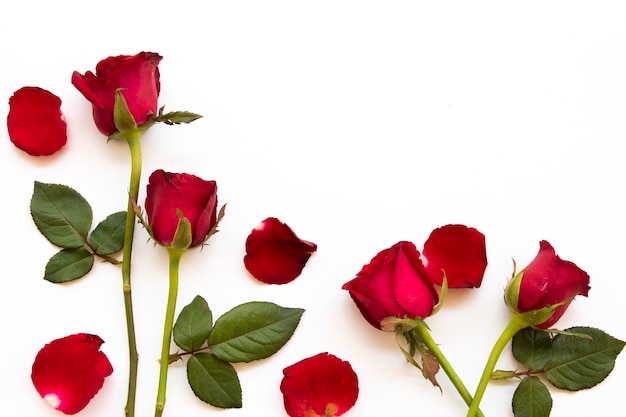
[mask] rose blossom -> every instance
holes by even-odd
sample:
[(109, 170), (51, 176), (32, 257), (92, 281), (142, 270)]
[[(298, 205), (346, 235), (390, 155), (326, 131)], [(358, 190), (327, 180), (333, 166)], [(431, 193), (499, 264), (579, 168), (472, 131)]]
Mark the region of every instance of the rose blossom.
[(202, 244), (216, 225), (217, 195), (217, 186), (215, 181), (206, 181), (196, 176), (184, 173), (171, 173), (156, 169), (151, 175), (147, 187), (147, 194), (145, 202), (145, 208), (150, 228), (154, 239), (163, 246), (172, 246), (176, 232), (181, 221), (180, 213), (190, 223), (191, 235), (191, 241), (187, 247), (194, 247)]
[(257, 279), (267, 284), (284, 284), (293, 280), (299, 276), (312, 253), (317, 250), (317, 245), (313, 243), (299, 238), (288, 225), (273, 217), (264, 220), (252, 230), (246, 241), (246, 253), (244, 259), (245, 268)]
[(109, 57), (99, 62), (96, 66), (96, 75), (89, 70), (83, 75), (74, 70), (71, 79), (72, 83), (92, 104), (94, 121), (99, 131), (108, 137), (117, 131), (113, 119), (116, 91), (121, 88), (121, 93), (126, 101), (129, 110), (137, 125), (141, 125), (148, 120), (150, 114), (157, 114), (158, 97), (160, 92), (160, 76), (158, 65), (162, 58), (158, 53), (147, 52), (141, 52), (133, 56), (125, 55)]
[(63, 147), (67, 141), (67, 128), (65, 119), (61, 110), (61, 98), (46, 90), (38, 87), (23, 87), (16, 91), (9, 100), (10, 109), (7, 118), (7, 126), (10, 139), (15, 146), (33, 156), (43, 156), (52, 155)]
[(282, 370), (284, 375), (279, 388), (283, 394), (285, 410), (290, 417), (329, 417), (340, 416), (354, 406), (358, 397), (358, 379), (349, 362), (342, 360), (335, 356), (328, 353), (321, 353), (302, 360)]
[(31, 378), (38, 393), (56, 409), (66, 414), (75, 414), (83, 409), (100, 389), (103, 385), (105, 377), (112, 375), (113, 369), (105, 354), (99, 350), (103, 342), (99, 336), (81, 333), (54, 340), (44, 346), (37, 354), (33, 364)]
[(572, 262), (563, 260), (555, 254), (555, 249), (544, 239), (540, 244), (539, 252), (530, 264), (516, 275), (508, 284), (505, 291), (505, 298), (508, 306), (514, 313), (523, 315), (524, 319), (531, 325), (541, 328), (549, 328), (562, 316), (575, 296), (580, 295), (587, 296), (589, 289), (589, 275)]
[(350, 295), (362, 314), (369, 323), (377, 328), (381, 328), (380, 322), (385, 318), (391, 316), (402, 318), (429, 317), (439, 299), (436, 289), (420, 259), (420, 254), (413, 243), (406, 241), (401, 241), (391, 247), (380, 252), (366, 265), (360, 271), (355, 278), (344, 284), (342, 288), (349, 291)]

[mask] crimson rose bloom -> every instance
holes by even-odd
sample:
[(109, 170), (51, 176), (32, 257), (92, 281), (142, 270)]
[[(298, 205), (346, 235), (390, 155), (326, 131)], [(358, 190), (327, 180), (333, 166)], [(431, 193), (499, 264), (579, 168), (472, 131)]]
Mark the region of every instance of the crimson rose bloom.
[(56, 409), (66, 414), (75, 414), (82, 410), (102, 387), (106, 376), (112, 375), (113, 369), (106, 355), (99, 350), (103, 342), (99, 336), (82, 333), (55, 340), (44, 346), (37, 355), (33, 364), (31, 378), (38, 393)]
[(422, 259), (429, 275), (436, 284), (442, 285), (444, 273), (449, 288), (480, 287), (487, 264), (485, 236), (476, 229), (457, 224), (443, 226), (433, 230), (424, 245), (422, 253)]
[(15, 92), (9, 100), (10, 109), (7, 118), (7, 126), (10, 139), (15, 146), (33, 156), (44, 156), (51, 155), (61, 149), (67, 143), (67, 131), (66, 122), (61, 110), (61, 99), (52, 93), (39, 87), (23, 87)]
[(320, 354), (304, 359), (288, 367), (283, 370), (284, 377), (279, 386), (284, 397), (284, 405), (288, 415), (292, 417), (325, 417), (340, 416), (354, 406), (358, 397), (358, 379), (349, 362), (344, 361), (333, 355), (325, 353)]
[[(555, 254), (555, 249), (544, 239), (540, 244), (540, 250), (532, 262), (509, 282), (505, 291), (505, 297), (508, 307), (514, 312), (522, 314), (535, 312), (548, 308), (547, 314), (538, 314), (534, 316), (530, 314), (525, 314), (524, 318), (528, 320), (529, 324), (541, 328), (550, 328), (564, 313), (575, 296), (579, 295), (588, 296), (590, 276), (572, 262), (563, 260)], [(561, 304), (552, 311), (548, 307)]]
[(216, 224), (217, 196), (217, 186), (215, 181), (206, 181), (196, 176), (184, 173), (171, 173), (160, 170), (156, 170), (151, 174), (147, 188), (145, 207), (149, 225), (154, 239), (163, 246), (172, 246), (173, 241), (180, 221), (179, 213), (190, 222), (191, 230), (191, 242), (188, 247), (194, 247), (203, 243)]
[(160, 92), (160, 76), (158, 65), (162, 58), (158, 53), (146, 52), (141, 52), (134, 56), (124, 55), (109, 57), (99, 62), (96, 67), (96, 75), (89, 71), (82, 75), (76, 71), (72, 74), (71, 82), (92, 104), (94, 121), (99, 131), (108, 137), (117, 131), (113, 117), (116, 91), (120, 90), (137, 125), (145, 123), (149, 118), (149, 114), (157, 114), (158, 97)]
[(293, 280), (299, 276), (312, 253), (317, 250), (317, 245), (313, 243), (299, 238), (288, 225), (271, 216), (263, 221), (253, 229), (246, 241), (246, 254), (244, 258), (245, 267), (256, 279), (269, 284), (284, 284)]
[(420, 259), (420, 254), (413, 243), (406, 241), (401, 241), (391, 247), (380, 252), (366, 265), (362, 269), (355, 278), (344, 284), (342, 288), (349, 291), (350, 295), (364, 317), (370, 324), (377, 328), (381, 328), (380, 321), (389, 316), (412, 319), (418, 317), (425, 318), (431, 315), (434, 307), (438, 302), (439, 297), (434, 285)]

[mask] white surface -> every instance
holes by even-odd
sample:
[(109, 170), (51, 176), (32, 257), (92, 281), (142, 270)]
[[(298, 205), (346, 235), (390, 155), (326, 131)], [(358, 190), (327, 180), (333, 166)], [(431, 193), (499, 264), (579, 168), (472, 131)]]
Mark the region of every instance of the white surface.
[[(163, 54), (160, 104), (171, 110), (190, 110), (205, 116), (188, 126), (154, 126), (143, 140), (144, 170), (140, 203), (148, 176), (154, 169), (192, 173), (218, 182), (220, 203), (228, 203), (227, 215), (208, 248), (183, 258), (178, 310), (198, 293), (207, 299), (216, 317), (243, 301), (264, 300), (307, 309), (292, 340), (271, 359), (237, 367), (243, 388), (244, 408), (220, 412), (224, 416), (282, 416), (284, 412), (279, 386), (284, 366), (325, 350), (351, 362), (360, 379), (360, 399), (347, 416), (408, 415), (465, 416), (466, 407), (442, 373), (443, 396), (404, 361), (391, 335), (370, 328), (341, 286), (379, 251), (400, 240), (411, 240), (420, 248), (432, 229), (448, 223), (464, 223), (486, 234), (489, 264), (481, 290), (453, 291), (441, 312), (427, 320), (436, 339), (472, 392), (489, 351), (508, 318), (501, 294), (515, 259), (520, 267), (534, 258), (541, 238), (550, 241), (563, 258), (575, 262), (592, 276), (589, 298), (576, 299), (558, 326), (590, 325), (625, 340), (624, 314), (626, 233), (624, 138), (626, 131), (626, 6), (620, 2), (419, 2), (329, 1), (133, 2), (116, 0), (103, 3), (27, 1), (6, 3), (0, 18), (0, 50), (2, 58), (1, 113), (8, 113), (8, 97), (21, 86), (38, 85), (62, 97), (70, 138), (64, 150), (52, 158), (32, 158), (15, 148), (4, 131), (1, 142), (3, 188), (0, 247), (4, 268), (0, 305), (2, 324), (0, 399), (4, 413), (43, 417), (60, 415), (39, 398), (30, 381), (30, 367), (37, 351), (50, 340), (80, 331), (99, 334), (115, 370), (100, 393), (80, 415), (85, 417), (122, 416), (127, 380), (127, 360), (120, 273), (114, 266), (97, 263), (88, 278), (62, 287), (42, 280), (44, 265), (55, 250), (33, 226), (28, 209), (34, 181), (64, 183), (81, 192), (93, 206), (96, 220), (125, 207), (129, 160), (124, 143), (107, 143), (94, 127), (89, 104), (69, 82), (72, 71), (94, 70), (98, 61), (111, 55), (153, 51)], [(133, 287), (140, 358), (137, 417), (153, 415), (167, 283), (166, 252), (146, 242), (147, 234), (139, 227), (134, 252)], [(277, 216), (304, 238), (320, 246), (298, 280), (283, 286), (259, 285), (243, 268), (244, 240), (252, 228), (267, 216)], [(600, 410), (621, 410), (626, 363), (622, 353), (611, 376), (595, 389), (573, 394), (553, 390), (553, 416), (594, 415)], [(181, 364), (171, 366), (165, 415), (193, 417), (218, 413), (192, 396)], [(491, 384), (481, 406), (487, 416), (509, 416), (514, 382)], [(515, 366), (507, 349), (497, 367), (507, 370)]]

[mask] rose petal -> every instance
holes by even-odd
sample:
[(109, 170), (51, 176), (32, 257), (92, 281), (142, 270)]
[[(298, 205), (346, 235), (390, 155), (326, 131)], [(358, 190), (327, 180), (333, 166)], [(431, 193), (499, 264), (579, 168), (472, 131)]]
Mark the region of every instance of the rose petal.
[(328, 353), (321, 353), (302, 360), (288, 367), (283, 370), (284, 377), (281, 383), (280, 388), (284, 398), (284, 405), (288, 415), (294, 417), (340, 416), (354, 406), (358, 397), (359, 390), (358, 385), (358, 379), (349, 362), (342, 360), (335, 356)]
[(317, 245), (311, 242), (300, 239), (290, 227), (276, 218), (270, 217), (261, 222), (250, 234), (246, 241), (246, 254), (244, 258), (245, 267), (256, 279), (269, 284), (284, 284), (293, 280), (299, 276), (312, 253), (316, 251)]
[(112, 374), (113, 369), (106, 355), (98, 350), (104, 341), (96, 335), (81, 333), (55, 340), (44, 346), (37, 355), (33, 364), (31, 378), (38, 393), (55, 408), (66, 414), (75, 414), (83, 409), (101, 388), (104, 382), (104, 378)]
[(61, 110), (61, 99), (47, 90), (37, 87), (23, 87), (15, 92), (9, 100), (10, 109), (7, 119), (8, 135), (15, 146), (33, 156), (45, 156), (53, 154), (62, 148), (67, 142), (66, 122)]
[(443, 275), (445, 271), (448, 287), (453, 288), (472, 287), (476, 288), (480, 287), (487, 264), (485, 237), (479, 230), (462, 225), (447, 225), (432, 231), (424, 246), (422, 257), (428, 274), (436, 284), (441, 285), (443, 281)]

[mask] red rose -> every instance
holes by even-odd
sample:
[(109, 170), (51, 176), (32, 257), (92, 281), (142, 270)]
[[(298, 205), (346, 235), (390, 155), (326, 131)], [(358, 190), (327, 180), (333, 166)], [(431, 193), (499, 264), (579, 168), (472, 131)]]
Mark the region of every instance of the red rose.
[(462, 225), (454, 224), (434, 229), (425, 243), (422, 253), (422, 259), (429, 275), (436, 284), (442, 285), (444, 272), (446, 277), (448, 288), (456, 288), (471, 287), (476, 288), (480, 287), (487, 264), (485, 236), (476, 229)]
[(299, 276), (312, 253), (317, 250), (317, 245), (313, 243), (299, 238), (288, 225), (276, 218), (271, 217), (264, 220), (252, 230), (246, 241), (246, 254), (244, 258), (244, 264), (246, 268), (256, 279), (269, 284), (286, 284)]
[(56, 409), (66, 414), (75, 414), (83, 409), (100, 389), (103, 385), (105, 377), (112, 375), (113, 369), (106, 355), (99, 350), (103, 342), (99, 336), (82, 333), (55, 340), (44, 346), (38, 353), (33, 363), (31, 378), (38, 393)]
[(531, 325), (542, 328), (549, 328), (562, 316), (575, 296), (580, 295), (587, 296), (589, 289), (589, 275), (573, 263), (569, 261), (565, 261), (555, 254), (555, 249), (545, 240), (540, 242), (540, 250), (532, 262), (509, 282), (505, 291), (505, 298), (508, 306), (514, 312), (523, 315), (525, 320)]
[(302, 360), (288, 367), (283, 370), (284, 377), (280, 385), (281, 392), (283, 393), (285, 409), (290, 417), (323, 417), (340, 416), (353, 407), (357, 400), (359, 391), (358, 384), (358, 379), (349, 362), (344, 361), (333, 355), (326, 353), (321, 353)]
[(99, 62), (96, 67), (96, 75), (89, 71), (82, 75), (76, 71), (72, 74), (72, 84), (92, 103), (94, 120), (97, 127), (102, 134), (109, 136), (117, 130), (113, 119), (116, 90), (122, 89), (121, 93), (125, 99), (129, 109), (137, 125), (145, 123), (149, 118), (150, 113), (156, 115), (160, 85), (160, 76), (158, 65), (162, 58), (158, 53), (142, 52), (133, 56), (124, 55), (109, 57)]
[(145, 207), (149, 225), (154, 239), (163, 246), (172, 246), (176, 232), (179, 227), (179, 222), (183, 221), (179, 214), (190, 223), (191, 240), (186, 247), (194, 247), (204, 242), (216, 224), (217, 194), (217, 186), (215, 181), (206, 181), (196, 176), (184, 173), (178, 174), (157, 170), (151, 174), (147, 188)]
[(438, 302), (439, 296), (420, 259), (420, 254), (413, 243), (405, 241), (401, 241), (377, 254), (368, 265), (364, 266), (354, 279), (344, 284), (342, 288), (349, 291), (352, 298), (367, 321), (377, 328), (381, 328), (380, 322), (385, 318), (391, 316), (402, 318), (425, 318), (431, 315), (434, 307)]
[(9, 100), (10, 109), (7, 118), (7, 126), (10, 139), (15, 146), (33, 156), (45, 156), (53, 154), (62, 148), (67, 143), (67, 128), (65, 119), (61, 111), (61, 99), (47, 90), (37, 87), (23, 87), (15, 92)]

